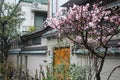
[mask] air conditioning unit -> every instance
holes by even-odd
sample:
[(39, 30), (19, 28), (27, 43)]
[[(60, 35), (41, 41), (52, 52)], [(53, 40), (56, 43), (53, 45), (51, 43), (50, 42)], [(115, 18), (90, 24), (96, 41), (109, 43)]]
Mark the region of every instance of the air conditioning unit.
[(41, 4), (37, 2), (33, 2), (33, 3), (32, 7), (35, 8), (41, 8)]

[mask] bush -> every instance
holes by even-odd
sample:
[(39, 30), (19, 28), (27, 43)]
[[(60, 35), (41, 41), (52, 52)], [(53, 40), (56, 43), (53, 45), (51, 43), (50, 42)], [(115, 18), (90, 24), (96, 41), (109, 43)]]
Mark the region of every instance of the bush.
[(51, 69), (49, 68), (48, 72), (47, 73), (47, 78), (43, 79), (46, 80), (86, 80), (88, 74), (87, 69), (87, 67), (86, 66), (74, 65), (76, 64), (71, 65), (68, 69), (66, 66), (67, 65), (61, 64), (59, 65), (53, 67), (55, 68)]

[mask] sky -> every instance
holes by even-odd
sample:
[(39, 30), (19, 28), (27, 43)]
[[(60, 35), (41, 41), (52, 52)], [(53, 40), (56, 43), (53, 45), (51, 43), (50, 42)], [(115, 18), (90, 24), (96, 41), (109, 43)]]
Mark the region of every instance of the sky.
[[(58, 12), (61, 8), (62, 7), (59, 7), (68, 1), (69, 0), (58, 0)], [(57, 9), (56, 11), (56, 0), (53, 0), (53, 11), (52, 12), (53, 14), (56, 13)]]
[[(58, 0), (58, 10), (59, 10), (61, 5), (68, 1), (69, 0)], [(56, 0), (53, 0), (53, 12), (57, 11), (55, 10), (56, 8), (55, 9), (56, 5)]]

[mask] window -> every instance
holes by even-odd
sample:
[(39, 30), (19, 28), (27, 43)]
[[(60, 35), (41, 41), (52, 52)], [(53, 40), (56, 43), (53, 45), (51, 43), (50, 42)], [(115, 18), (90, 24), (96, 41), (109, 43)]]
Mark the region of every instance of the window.
[(26, 44), (24, 45), (28, 46), (41, 44), (41, 37), (38, 37), (34, 38), (27, 40)]
[(43, 23), (47, 17), (47, 13), (45, 12), (35, 12), (34, 25), (36, 27), (36, 31), (37, 30), (43, 27)]
[(42, 44), (41, 43), (41, 37), (37, 37), (37, 38), (32, 39), (32, 45)]

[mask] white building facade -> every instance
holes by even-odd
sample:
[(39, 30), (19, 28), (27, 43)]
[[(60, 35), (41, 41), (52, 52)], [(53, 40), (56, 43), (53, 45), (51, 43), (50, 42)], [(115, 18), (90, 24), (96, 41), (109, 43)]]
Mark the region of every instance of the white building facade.
[(43, 23), (47, 17), (47, 12), (48, 14), (47, 10), (48, 12), (48, 1), (46, 0), (23, 0), (20, 4), (22, 12), (24, 13), (24, 16), (23, 16), (25, 19), (20, 28), (20, 31), (23, 32), (28, 32), (30, 28), (30, 27), (34, 27), (36, 31), (37, 30), (41, 28), (43, 28)]

